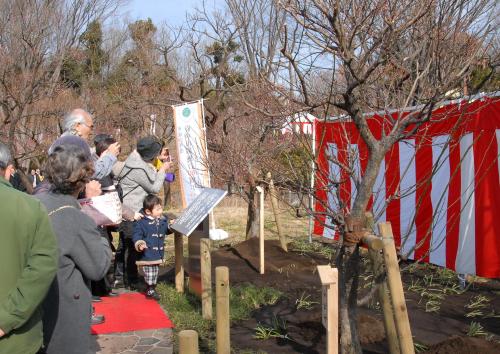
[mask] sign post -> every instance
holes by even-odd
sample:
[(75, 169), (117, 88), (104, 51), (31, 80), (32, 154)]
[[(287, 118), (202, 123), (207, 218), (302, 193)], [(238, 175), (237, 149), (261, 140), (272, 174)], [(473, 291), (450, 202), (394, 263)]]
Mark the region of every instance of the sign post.
[(322, 284), (322, 322), (327, 332), (327, 354), (338, 354), (338, 342), (339, 338), (338, 331), (338, 272), (337, 268), (333, 268), (329, 265), (321, 265), (316, 267)]
[[(209, 214), (213, 209), (224, 197), (227, 193), (227, 191), (217, 189), (203, 188), (200, 193), (189, 205), (170, 227), (178, 233), (188, 237), (188, 245), (189, 257), (188, 261), (189, 283), (189, 288), (195, 293), (202, 296), (201, 261), (200, 253), (201, 249), (200, 245), (202, 239), (209, 239)], [(209, 258), (209, 254), (205, 255)]]
[(184, 268), (183, 245), (183, 238), (181, 233), (175, 232), (174, 235), (175, 262), (175, 280), (176, 288), (177, 292), (182, 293), (184, 292)]

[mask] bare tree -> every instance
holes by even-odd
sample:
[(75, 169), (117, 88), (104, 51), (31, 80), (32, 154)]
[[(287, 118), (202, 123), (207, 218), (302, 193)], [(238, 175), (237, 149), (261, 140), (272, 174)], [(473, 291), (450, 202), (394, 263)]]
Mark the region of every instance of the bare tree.
[[(493, 20), (498, 10), (494, 1), (443, 0), (403, 1), (398, 2), (372, 1), (285, 0), (278, 2), (291, 18), (304, 31), (297, 46), (297, 37), (290, 37), (287, 30), (281, 53), (292, 64), (297, 85), (292, 91), (298, 93), (286, 96), (287, 101), (302, 104), (303, 110), (319, 110), (325, 117), (332, 113), (345, 114), (355, 125), (368, 150), (368, 154), (364, 174), (356, 179), (356, 197), (348, 215), (338, 210), (328, 209), (327, 214), (343, 232), (343, 245), (336, 260), (340, 273), (341, 319), (341, 347), (343, 353), (361, 353), (361, 348), (355, 326), (359, 267), (359, 241), (344, 222), (347, 215), (353, 223), (365, 226), (365, 212), (369, 203), (380, 165), (386, 154), (395, 143), (414, 134), (420, 125), (430, 121), (432, 110), (447, 97), (446, 93), (461, 88), (464, 79), (479, 59), (486, 57), (490, 42), (495, 36)], [(377, 138), (370, 129), (364, 112), (403, 108), (416, 104), (420, 107), (409, 114), (387, 115), (384, 123), (391, 128), (383, 133)], [(341, 164), (338, 160), (334, 162), (351, 175), (356, 174), (351, 165)], [(311, 79), (321, 77), (321, 85), (310, 84)], [(330, 180), (329, 186), (338, 186), (342, 180)], [(302, 57), (313, 60), (298, 60)]]
[(0, 6), (0, 26), (2, 30), (0, 36), (0, 128), (2, 140), (6, 140), (13, 151), (16, 159), (31, 156), (49, 127), (57, 132), (57, 118), (50, 122), (50, 118), (59, 117), (61, 113), (61, 108), (54, 108), (46, 103), (62, 89), (59, 78), (64, 57), (68, 49), (72, 47), (87, 24), (93, 20), (106, 18), (120, 4), (120, 0), (86, 0), (62, 1), (3, 1)]

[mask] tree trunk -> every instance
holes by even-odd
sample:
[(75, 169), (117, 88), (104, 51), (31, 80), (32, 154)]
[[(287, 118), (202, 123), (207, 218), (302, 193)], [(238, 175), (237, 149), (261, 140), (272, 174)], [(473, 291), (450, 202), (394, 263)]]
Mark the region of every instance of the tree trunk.
[(246, 238), (247, 240), (252, 237), (259, 237), (259, 225), (260, 219), (259, 208), (258, 193), (255, 187), (250, 187), (250, 189), (247, 193), (248, 199), (248, 209), (246, 231)]
[[(359, 244), (354, 246), (350, 246), (343, 244), (336, 263), (339, 273), (340, 323), (340, 352), (343, 354), (361, 354), (362, 351), (358, 333), (357, 322), (357, 304), (360, 260), (359, 249)], [(366, 223), (365, 213), (381, 163), (385, 155), (383, 149), (370, 151), (368, 163), (361, 182), (357, 189), (357, 193), (350, 216), (355, 219), (358, 223), (362, 220)]]
[(337, 265), (339, 273), (340, 326), (340, 352), (343, 354), (360, 354), (362, 353), (357, 326), (357, 297), (359, 270), (359, 246), (357, 245), (353, 248), (349, 248), (343, 245), (338, 258)]
[(272, 208), (275, 219), (278, 234), (280, 242), (281, 248), (286, 252), (288, 252), (287, 247), (287, 243), (286, 236), (283, 231), (279, 214), (278, 202), (277, 195), (272, 178), (271, 172), (268, 172), (266, 176), (268, 180), (269, 185), (269, 194), (271, 201)]

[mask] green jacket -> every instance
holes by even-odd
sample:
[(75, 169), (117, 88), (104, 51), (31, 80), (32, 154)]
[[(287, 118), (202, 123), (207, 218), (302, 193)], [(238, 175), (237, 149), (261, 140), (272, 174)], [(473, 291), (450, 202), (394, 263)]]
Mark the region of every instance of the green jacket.
[(41, 304), (57, 271), (57, 248), (56, 239), (46, 211), (42, 204), (34, 198), (13, 188), (4, 178), (0, 177), (0, 327), (6, 334), (0, 338), (0, 353), (18, 354), (25, 354), (36, 353), (42, 344), (42, 338)]

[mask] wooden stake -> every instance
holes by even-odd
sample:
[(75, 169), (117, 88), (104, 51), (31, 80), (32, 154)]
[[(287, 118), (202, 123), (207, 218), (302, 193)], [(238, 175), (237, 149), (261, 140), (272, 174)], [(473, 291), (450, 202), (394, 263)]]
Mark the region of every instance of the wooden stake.
[(228, 267), (220, 266), (222, 267), (216, 267), (216, 350), (217, 354), (230, 354), (230, 332), (229, 309), (229, 271)]
[(338, 350), (339, 334), (338, 336), (339, 323), (338, 319), (339, 315), (338, 302), (339, 304), (338, 295), (338, 268), (333, 268), (329, 265), (322, 265), (317, 267), (318, 272), (322, 285), (322, 322), (327, 332), (327, 354), (337, 354)]
[(175, 259), (175, 280), (176, 288), (177, 292), (182, 293), (184, 292), (184, 267), (183, 244), (183, 239), (182, 234), (175, 232), (174, 237)]
[(198, 333), (193, 330), (184, 330), (179, 332), (179, 354), (199, 354), (198, 339)]
[(379, 232), (383, 238), (383, 251), (386, 268), (388, 284), (394, 312), (396, 329), (399, 340), (399, 345), (402, 354), (414, 354), (414, 347), (409, 320), (400, 273), (393, 236), (391, 224), (389, 223), (378, 223)]
[[(385, 279), (382, 284), (379, 285), (378, 292), (378, 298), (382, 307), (384, 315), (384, 325), (390, 354), (400, 354), (399, 344), (394, 319), (394, 315), (388, 291), (387, 281)], [(382, 267), (383, 260), (379, 252), (372, 249), (368, 250), (373, 267), (373, 272), (376, 279), (383, 272)]]
[(279, 209), (277, 195), (272, 178), (271, 172), (268, 172), (266, 177), (269, 181), (269, 191), (271, 199), (272, 210), (274, 215), (280, 242), (281, 248), (287, 253), (287, 247), (286, 236), (283, 231), (281, 224), (281, 220), (279, 216)]
[(259, 251), (260, 259), (260, 274), (264, 274), (265, 270), (264, 259), (264, 189), (259, 186), (255, 187), (260, 194), (259, 205), (259, 211), (260, 215), (259, 219), (259, 237), (260, 253)]
[(211, 271), (211, 266), (210, 243), (210, 239), (202, 238), (200, 241), (200, 256), (201, 278), (201, 288), (202, 292), (201, 296), (202, 304), (202, 315), (204, 319), (212, 319), (212, 294)]

